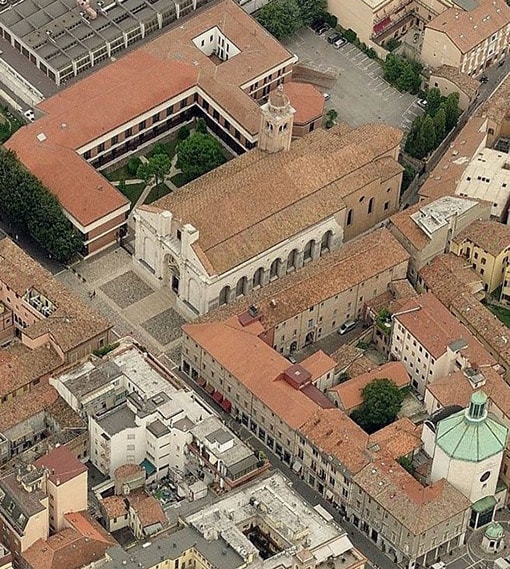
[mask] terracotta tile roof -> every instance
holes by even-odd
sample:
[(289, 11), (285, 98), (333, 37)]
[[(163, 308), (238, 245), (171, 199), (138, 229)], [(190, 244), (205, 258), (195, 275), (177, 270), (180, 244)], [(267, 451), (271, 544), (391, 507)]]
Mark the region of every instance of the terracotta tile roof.
[(418, 449), (421, 448), (421, 434), (422, 426), (417, 426), (409, 418), (402, 418), (370, 435), (370, 443), (376, 443), (379, 447), (390, 455), (393, 459), (397, 459), (402, 456), (406, 456)]
[(259, 289), (251, 292), (248, 298), (242, 298), (203, 317), (201, 321), (213, 321), (241, 314), (252, 304), (257, 305), (262, 316), (261, 321), (265, 330), (269, 330), (278, 324), (331, 297), (355, 286), (379, 274), (408, 261), (409, 255), (388, 230), (383, 228), (369, 233), (345, 244), (340, 250), (332, 252), (298, 270)]
[(220, 364), (278, 416), (292, 428), (297, 428), (317, 411), (318, 405), (300, 391), (295, 389), (283, 379), (284, 372), (290, 367), (288, 360), (254, 334), (225, 322), (214, 322), (197, 324), (185, 324), (182, 331), (201, 346)]
[(23, 557), (29, 569), (79, 569), (99, 561), (104, 557), (106, 550), (117, 542), (86, 512), (80, 512), (71, 515), (66, 513), (66, 519), (71, 526), (52, 536), (45, 541), (39, 539), (23, 553)]
[(467, 95), (469, 99), (474, 98), (480, 86), (480, 82), (465, 73), (463, 73), (455, 67), (447, 65), (442, 65), (439, 67), (431, 70), (431, 78), (435, 77), (435, 76), (447, 79), (459, 87), (459, 89)]
[(331, 387), (328, 391), (335, 393), (338, 398), (341, 407), (345, 412), (349, 413), (357, 407), (361, 405), (363, 401), (362, 396), (362, 391), (364, 387), (376, 379), (386, 378), (392, 380), (400, 389), (410, 384), (410, 378), (403, 364), (398, 361), (392, 361), (385, 364), (362, 375), (355, 377), (335, 386)]
[(325, 99), (323, 94), (314, 86), (310, 84), (292, 81), (284, 83), (284, 92), (287, 95), (292, 106), (296, 111), (294, 118), (294, 125), (304, 125), (322, 116), (324, 111)]
[(453, 240), (459, 244), (465, 240), (470, 241), (494, 256), (498, 256), (508, 247), (510, 247), (510, 226), (505, 225), (494, 221), (486, 220), (477, 220), (472, 223)]
[(418, 535), (432, 528), (445, 520), (469, 509), (472, 503), (460, 492), (443, 479), (429, 487), (424, 487), (410, 474), (389, 456), (381, 456), (354, 476), (354, 482), (360, 486), (372, 499), (386, 510), (414, 535)]
[(87, 420), (74, 411), (66, 401), (62, 397), (58, 397), (57, 400), (50, 404), (47, 410), (53, 421), (58, 425), (60, 429), (82, 429), (87, 427)]
[(102, 508), (108, 520), (112, 520), (116, 518), (121, 517), (128, 513), (128, 509), (124, 497), (114, 495), (105, 498), (99, 501), (100, 505)]
[(168, 521), (160, 502), (155, 498), (146, 494), (145, 492), (137, 492), (130, 494), (127, 498), (130, 509), (133, 509), (139, 520), (142, 528), (144, 528), (159, 523), (164, 527)]
[(344, 413), (338, 409), (322, 409), (317, 411), (299, 428), (300, 432), (319, 448), (336, 459), (353, 474), (359, 472), (369, 461), (368, 455), (364, 452), (369, 440), (368, 435)]
[[(405, 243), (409, 243), (415, 250), (422, 250), (430, 243), (430, 239), (425, 233), (410, 216), (417, 212), (425, 205), (433, 201), (429, 199), (425, 199), (402, 211), (398, 212), (390, 217), (388, 225), (388, 229), (398, 238), (401, 243), (403, 239)], [(399, 232), (396, 235), (395, 231)]]
[[(195, 91), (198, 86), (224, 108), (251, 133), (257, 134), (260, 119), (258, 104), (240, 87), (273, 67), (293, 62), (294, 57), (253, 19), (233, 2), (226, 0), (204, 10), (150, 42), (69, 87), (38, 106), (46, 115), (34, 123), (19, 130), (6, 145), (17, 152), (21, 160), (59, 199), (71, 216), (83, 225), (87, 225), (117, 210), (129, 208), (129, 201), (99, 173), (76, 153), (78, 149), (188, 90)], [(216, 24), (242, 52), (217, 66), (191, 40)], [(41, 143), (36, 136), (43, 132), (46, 138)]]
[(13, 427), (29, 419), (38, 413), (47, 409), (58, 400), (59, 396), (57, 391), (45, 381), (34, 387), (28, 392), (22, 394), (0, 405), (0, 432), (4, 433)]
[(62, 360), (53, 348), (48, 344), (34, 349), (30, 349), (21, 343), (16, 343), (0, 351), (0, 396), (4, 396), (32, 383), (34, 381), (49, 374), (62, 366)]
[(499, 125), (501, 125), (504, 119), (508, 117), (508, 102), (510, 99), (510, 76), (508, 76), (501, 84), (498, 88), (477, 110), (476, 115), (483, 118), (487, 118), (495, 122)]
[(474, 365), (492, 365), (496, 363), (493, 358), (465, 326), (459, 322), (439, 300), (431, 293), (426, 293), (410, 301), (402, 307), (401, 313), (395, 315), (394, 319), (402, 324), (434, 358), (438, 358), (446, 352), (448, 345), (457, 340), (463, 339), (468, 346), (460, 350), (470, 361)]
[(490, 39), (492, 35), (508, 25), (510, 18), (510, 9), (504, 0), (478, 0), (474, 9), (468, 11), (458, 7), (453, 7), (446, 10), (427, 23), (425, 27), (444, 33), (458, 48), (461, 53), (465, 54), (486, 40)]
[(430, 173), (425, 182), (418, 192), (422, 198), (436, 198), (447, 195), (454, 195), (458, 184), (469, 162), (481, 146), (485, 147), (487, 132), (487, 122), (485, 118), (478, 116), (470, 118), (447, 149), (443, 156), (437, 165)]
[(300, 362), (300, 365), (311, 374), (311, 379), (312, 383), (320, 377), (334, 370), (336, 363), (334, 360), (321, 350), (319, 350)]
[(377, 365), (365, 356), (363, 351), (350, 344), (344, 344), (329, 356), (336, 362), (336, 371), (340, 373), (348, 373), (352, 378), (365, 373), (377, 367)]
[(79, 476), (87, 471), (87, 467), (65, 446), (61, 446), (52, 450), (47, 454), (36, 460), (33, 464), (38, 468), (46, 468), (49, 472), (49, 478), (55, 485), (63, 484)]
[(0, 281), (7, 285), (21, 297), (30, 289), (34, 288), (55, 304), (56, 309), (50, 317), (46, 318), (41, 315), (41, 319), (23, 330), (23, 334), (32, 339), (36, 339), (45, 334), (49, 334), (65, 354), (69, 351), (79, 346), (97, 336), (106, 333), (112, 326), (100, 315), (83, 302), (46, 270), (9, 239), (5, 238), (0, 240)]
[(115, 470), (114, 475), (115, 478), (124, 478), (143, 473), (144, 471), (143, 467), (137, 464), (127, 463), (120, 466)]
[[(368, 124), (344, 134), (342, 129), (317, 130), (294, 142), (288, 152), (270, 153), (255, 149), (229, 162), (157, 201), (154, 205), (164, 210), (170, 210), (178, 222), (192, 224), (200, 233), (198, 243), (216, 272), (221, 274), (264, 251), (345, 208), (343, 197), (370, 183), (388, 179), (398, 174), (402, 169), (389, 154), (400, 144), (402, 134), (398, 129), (381, 124)], [(253, 188), (257, 188), (257, 199), (253, 200)]]

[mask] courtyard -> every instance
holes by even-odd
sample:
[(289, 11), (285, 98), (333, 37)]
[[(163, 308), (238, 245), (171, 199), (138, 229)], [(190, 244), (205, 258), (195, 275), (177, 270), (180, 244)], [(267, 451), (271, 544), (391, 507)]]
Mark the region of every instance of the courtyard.
[(406, 131), (409, 129), (415, 117), (424, 112), (418, 107), (416, 96), (406, 93), (401, 93), (384, 80), (381, 66), (378, 61), (369, 58), (355, 46), (348, 43), (337, 50), (327, 42), (327, 33), (319, 37), (310, 28), (304, 28), (283, 43), (288, 49), (299, 57), (299, 62), (314, 69), (335, 75), (337, 79), (333, 87), (326, 90), (331, 97), (326, 105), (328, 109), (333, 108), (339, 113), (338, 120), (347, 123), (354, 128), (370, 122), (383, 122)]

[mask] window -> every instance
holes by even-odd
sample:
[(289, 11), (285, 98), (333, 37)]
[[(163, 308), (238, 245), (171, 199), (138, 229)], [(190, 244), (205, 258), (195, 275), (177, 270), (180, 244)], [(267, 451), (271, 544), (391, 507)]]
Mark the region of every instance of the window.
[(367, 213), (370, 214), (373, 212), (374, 199), (375, 198), (371, 197), (368, 202), (368, 204)]
[(386, 212), (389, 208), (390, 202), (388, 201), (387, 200), (384, 204), (384, 209)]
[(353, 219), (353, 210), (351, 209), (349, 209), (347, 213), (347, 217), (346, 222), (347, 226), (348, 226), (352, 225)]

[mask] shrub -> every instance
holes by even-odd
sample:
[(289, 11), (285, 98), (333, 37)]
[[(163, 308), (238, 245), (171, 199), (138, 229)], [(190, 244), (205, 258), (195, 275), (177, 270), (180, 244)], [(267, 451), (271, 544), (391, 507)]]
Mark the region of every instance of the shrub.
[(190, 135), (191, 131), (189, 125), (183, 125), (178, 131), (177, 136), (179, 141), (183, 141), (187, 139)]
[(100, 348), (93, 351), (94, 355), (101, 358), (118, 347), (120, 345), (119, 342), (118, 342), (111, 344), (107, 344), (104, 346)]
[(139, 167), (142, 163), (139, 157), (133, 157), (129, 159), (127, 166), (127, 170), (130, 175), (134, 177), (137, 173)]
[(356, 32), (349, 28), (350, 29), (345, 30), (344, 34), (343, 34), (346, 40), (351, 43), (355, 43), (357, 39), (357, 35)]
[(388, 51), (392, 52), (396, 50), (401, 44), (401, 42), (395, 38), (391, 38), (385, 43), (385, 47)]
[(327, 12), (323, 14), (324, 19), (325, 23), (327, 23), (332, 29), (336, 28), (338, 24), (338, 20), (336, 16), (330, 13)]
[(198, 118), (196, 124), (195, 130), (200, 133), (205, 134), (207, 134), (207, 126), (206, 121), (202, 118)]

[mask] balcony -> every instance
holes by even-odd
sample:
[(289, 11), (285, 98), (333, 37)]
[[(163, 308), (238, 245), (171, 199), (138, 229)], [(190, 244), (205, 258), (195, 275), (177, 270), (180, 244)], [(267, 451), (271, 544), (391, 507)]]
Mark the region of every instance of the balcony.
[(397, 16), (392, 19), (389, 15), (373, 27), (372, 39), (380, 44), (390, 36), (394, 34), (394, 32), (401, 28), (416, 17), (414, 9)]
[(45, 317), (51, 316), (57, 307), (48, 299), (36, 290), (36, 289), (32, 288), (27, 291), (23, 297), (23, 300), (38, 312)]

